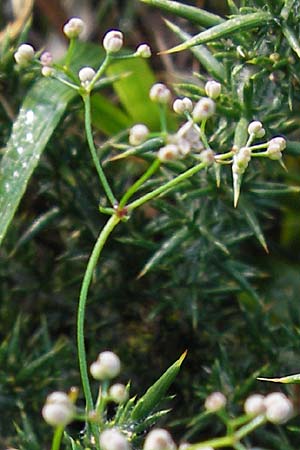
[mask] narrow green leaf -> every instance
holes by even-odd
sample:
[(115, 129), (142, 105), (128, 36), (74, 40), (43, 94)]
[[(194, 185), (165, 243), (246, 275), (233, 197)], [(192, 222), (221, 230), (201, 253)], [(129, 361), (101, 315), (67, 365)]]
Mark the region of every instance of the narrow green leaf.
[(264, 249), (267, 253), (269, 252), (265, 238), (253, 209), (248, 201), (247, 201), (243, 198), (242, 197), (239, 204), (239, 208), (246, 220), (251, 229), (258, 240)]
[(248, 130), (249, 121), (244, 117), (242, 117), (238, 122), (235, 129), (234, 140), (234, 145), (238, 148), (240, 148), (245, 145), (247, 141), (248, 135), (247, 128)]
[(300, 193), (300, 187), (298, 186), (288, 186), (274, 183), (270, 186), (264, 187), (255, 187), (250, 189), (250, 191), (256, 194), (264, 196), (274, 197), (283, 195), (287, 195), (291, 194)]
[(152, 152), (156, 151), (161, 147), (163, 146), (164, 142), (162, 138), (153, 138), (138, 146), (129, 148), (129, 149), (109, 159), (110, 161), (114, 161), (125, 158), (130, 156), (141, 155), (148, 152)]
[(150, 5), (158, 7), (177, 16), (193, 21), (204, 27), (208, 27), (216, 25), (221, 23), (225, 20), (217, 15), (211, 13), (200, 8), (195, 7), (183, 4), (175, 1), (165, 0), (141, 0), (141, 1)]
[(222, 38), (231, 35), (236, 32), (240, 32), (248, 29), (263, 25), (267, 23), (272, 20), (272, 16), (270, 13), (261, 11), (261, 12), (252, 13), (250, 14), (237, 16), (198, 34), (184, 43), (170, 49), (161, 53), (165, 54), (172, 53), (185, 50), (196, 45), (204, 44), (208, 42)]
[(187, 352), (185, 351), (181, 356), (172, 366), (168, 368), (166, 372), (153, 384), (139, 400), (133, 410), (131, 414), (131, 420), (141, 420), (148, 416), (158, 405), (161, 401), (165, 395), (168, 389), (174, 380), (178, 373), (180, 369), (182, 363), (185, 358)]
[(282, 24), (282, 31), (290, 46), (300, 59), (300, 44), (298, 39), (291, 28), (285, 24)]
[(261, 381), (266, 381), (278, 383), (291, 384), (300, 384), (300, 374), (296, 374), (292, 375), (278, 378), (268, 378), (258, 377), (257, 379)]
[(102, 95), (97, 93), (92, 96), (91, 101), (92, 119), (93, 125), (107, 135), (113, 135), (129, 127), (133, 122), (131, 118), (120, 108), (107, 99)]

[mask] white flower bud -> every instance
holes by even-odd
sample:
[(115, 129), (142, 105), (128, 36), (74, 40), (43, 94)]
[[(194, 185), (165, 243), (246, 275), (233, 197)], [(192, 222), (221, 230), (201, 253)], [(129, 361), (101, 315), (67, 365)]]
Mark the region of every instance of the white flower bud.
[(68, 395), (63, 392), (56, 391), (58, 392), (54, 392), (47, 397), (46, 402), (42, 410), (42, 414), (45, 421), (49, 424), (53, 426), (65, 426), (71, 422), (73, 418), (75, 410), (74, 406)]
[(149, 95), (150, 99), (155, 102), (165, 104), (169, 103), (169, 102), (171, 98), (171, 93), (169, 89), (164, 84), (160, 83), (156, 83), (151, 87)]
[(14, 56), (16, 63), (21, 66), (25, 66), (27, 65), (33, 60), (35, 52), (34, 49), (31, 45), (27, 44), (21, 44), (15, 53)]
[(100, 441), (100, 446), (102, 450), (129, 450), (130, 448), (129, 444), (126, 438), (119, 430), (115, 428), (111, 428), (104, 431), (100, 434), (99, 443)]
[(272, 139), (269, 143), (267, 150), (267, 154), (271, 160), (280, 160), (282, 157), (282, 149), (281, 145), (274, 140)]
[(120, 372), (121, 365), (119, 357), (114, 353), (110, 351), (104, 351), (98, 355), (97, 360), (91, 364), (90, 369), (91, 374), (95, 379), (100, 380), (111, 379), (116, 377)]
[(162, 162), (166, 162), (178, 159), (180, 156), (180, 152), (178, 146), (174, 144), (169, 144), (165, 146), (161, 148), (160, 148), (157, 154), (158, 159)]
[(271, 422), (275, 424), (282, 424), (286, 422), (290, 419), (293, 414), (293, 405), (291, 401), (283, 394), (278, 393), (274, 393), (268, 395), (265, 400), (266, 412), (266, 418)]
[(279, 145), (280, 149), (280, 151), (283, 151), (286, 147), (286, 140), (282, 137), (278, 136), (271, 139), (268, 144), (270, 145), (274, 143), (275, 144)]
[(200, 154), (200, 158), (202, 162), (208, 165), (209, 165), (213, 164), (215, 160), (214, 158), (215, 154), (213, 150), (211, 149), (204, 149)]
[(103, 41), (103, 46), (107, 53), (115, 53), (119, 51), (122, 48), (123, 44), (123, 33), (118, 30), (111, 30), (105, 34)]
[(176, 446), (170, 434), (167, 430), (158, 428), (149, 432), (146, 437), (143, 448), (143, 450), (175, 450)]
[(142, 124), (136, 124), (130, 129), (129, 136), (129, 143), (134, 146), (140, 145), (142, 143), (146, 140), (149, 134), (149, 130), (146, 125)]
[(150, 46), (147, 44), (140, 44), (137, 48), (135, 53), (136, 55), (141, 57), (142, 58), (150, 58), (151, 56), (152, 55)]
[(216, 412), (225, 407), (226, 403), (226, 398), (223, 393), (219, 392), (214, 392), (208, 396), (205, 402), (205, 407), (207, 411), (212, 412)]
[(47, 66), (43, 66), (41, 70), (42, 75), (45, 77), (50, 77), (54, 75), (55, 71), (52, 67)]
[(265, 400), (264, 396), (260, 394), (253, 394), (247, 398), (244, 404), (244, 409), (247, 415), (255, 416), (264, 413), (266, 409), (264, 400)]
[(259, 121), (253, 121), (249, 124), (248, 129), (248, 133), (249, 135), (253, 134), (257, 137), (260, 138), (264, 136), (265, 135), (265, 131), (261, 122)]
[(79, 37), (79, 35), (83, 32), (85, 25), (82, 19), (75, 17), (73, 18), (72, 18), (64, 25), (63, 30), (64, 34), (70, 39)]
[(248, 165), (251, 158), (251, 150), (247, 147), (242, 147), (234, 157), (234, 162), (240, 167), (246, 169)]
[(96, 72), (95, 71), (93, 68), (89, 67), (84, 67), (79, 71), (78, 75), (81, 82), (81, 85), (85, 88), (87, 88), (94, 77)]
[(185, 97), (182, 99), (176, 99), (173, 104), (173, 110), (178, 114), (183, 114), (186, 112), (191, 112), (193, 108), (193, 104), (191, 100), (189, 98)]
[(128, 393), (126, 389), (126, 386), (120, 383), (116, 383), (111, 386), (109, 390), (109, 395), (110, 397), (115, 403), (120, 404), (125, 402), (128, 398)]
[(45, 52), (43, 52), (40, 57), (40, 61), (43, 67), (44, 66), (51, 66), (53, 62), (53, 57), (51, 53), (47, 51)]
[(205, 91), (207, 96), (213, 99), (215, 99), (219, 97), (221, 92), (221, 85), (220, 83), (213, 80), (209, 81), (205, 84)]
[(215, 103), (211, 98), (205, 97), (199, 100), (195, 106), (192, 113), (192, 116), (195, 122), (198, 122), (202, 120), (210, 118), (215, 112)]

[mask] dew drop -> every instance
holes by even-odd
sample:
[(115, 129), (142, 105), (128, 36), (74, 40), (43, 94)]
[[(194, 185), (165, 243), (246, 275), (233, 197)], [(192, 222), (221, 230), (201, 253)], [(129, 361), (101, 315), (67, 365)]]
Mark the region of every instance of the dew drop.
[(28, 164), (25, 162), (23, 162), (22, 165), (23, 168), (27, 168)]
[(30, 143), (33, 143), (33, 134), (30, 132), (29, 131), (26, 135), (26, 141)]
[(19, 172), (18, 171), (14, 171), (13, 176), (16, 178), (20, 177), (19, 176)]
[(34, 122), (35, 116), (34, 112), (32, 110), (28, 110), (25, 115), (25, 122), (27, 125), (31, 125)]
[(5, 183), (5, 188), (6, 192), (9, 192), (10, 191), (10, 187), (9, 183)]
[(24, 148), (20, 146), (17, 148), (17, 151), (19, 155), (23, 154), (24, 150)]

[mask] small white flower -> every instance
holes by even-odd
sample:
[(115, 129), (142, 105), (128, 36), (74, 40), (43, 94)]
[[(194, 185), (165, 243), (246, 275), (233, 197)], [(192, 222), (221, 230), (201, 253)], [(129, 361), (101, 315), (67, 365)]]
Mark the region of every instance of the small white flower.
[(205, 407), (207, 411), (212, 412), (216, 412), (225, 407), (226, 403), (226, 398), (223, 393), (219, 392), (214, 392), (208, 396), (205, 402)]
[(200, 154), (200, 158), (202, 162), (208, 165), (209, 165), (213, 164), (215, 160), (214, 158), (215, 154), (213, 150), (211, 149), (204, 149)]
[(53, 76), (55, 72), (53, 68), (48, 66), (43, 66), (41, 70), (42, 75), (45, 77), (49, 77)]
[(53, 57), (51, 53), (47, 51), (45, 52), (43, 52), (40, 57), (40, 61), (43, 67), (44, 66), (51, 66), (53, 62)]
[(142, 58), (150, 58), (151, 56), (152, 55), (150, 46), (147, 44), (140, 44), (137, 48), (135, 53), (136, 55), (141, 57)]
[(95, 71), (93, 68), (89, 67), (83, 67), (79, 72), (78, 74), (81, 84), (84, 88), (87, 88), (94, 77), (95, 75)]
[(259, 121), (253, 121), (249, 124), (248, 129), (248, 134), (250, 135), (252, 134), (256, 136), (254, 137), (261, 138), (265, 135), (265, 131), (261, 122)]
[(64, 34), (70, 39), (79, 37), (79, 35), (83, 32), (85, 25), (82, 19), (75, 17), (73, 18), (72, 18), (64, 25), (63, 30)]
[(280, 149), (280, 151), (283, 151), (286, 147), (286, 141), (283, 137), (279, 136), (271, 139), (268, 144), (271, 145), (271, 144), (275, 144), (279, 145)]
[(221, 85), (220, 83), (213, 80), (209, 81), (205, 84), (205, 91), (207, 96), (213, 99), (215, 99), (219, 97), (221, 92)]
[(99, 443), (100, 441), (100, 446), (102, 450), (129, 450), (130, 448), (129, 444), (126, 438), (119, 430), (115, 428), (111, 428), (104, 431), (100, 434)]
[(121, 365), (119, 357), (114, 353), (110, 351), (104, 351), (98, 355), (97, 360), (91, 364), (90, 369), (91, 374), (95, 379), (100, 380), (111, 379), (116, 377), (120, 373)]
[(274, 138), (274, 140), (272, 139), (269, 143), (267, 149), (267, 153), (268, 157), (272, 160), (280, 160), (282, 157), (282, 147)]
[(158, 103), (165, 104), (169, 103), (169, 102), (171, 98), (171, 93), (167, 86), (162, 83), (156, 83), (151, 87), (150, 91), (149, 96), (151, 100)]
[(178, 159), (181, 156), (180, 153), (178, 146), (174, 144), (167, 144), (167, 145), (159, 149), (158, 153), (157, 154), (158, 159), (162, 162), (166, 162)]
[(149, 134), (149, 130), (146, 125), (142, 124), (136, 124), (130, 129), (129, 136), (129, 142), (132, 146), (136, 146), (139, 145), (144, 142), (147, 138)]
[(67, 394), (63, 392), (58, 391), (54, 392), (47, 397), (46, 402), (42, 410), (42, 414), (44, 419), (49, 425), (56, 426), (65, 426), (71, 422), (73, 418), (75, 410), (74, 406)]
[(111, 386), (109, 390), (109, 395), (110, 397), (115, 403), (120, 404), (125, 402), (128, 398), (128, 393), (126, 389), (126, 386), (120, 383), (116, 383)]
[(193, 108), (193, 104), (191, 100), (187, 97), (182, 98), (184, 99), (176, 99), (173, 104), (173, 110), (178, 114), (183, 114), (186, 112), (191, 112)]
[(195, 122), (198, 122), (202, 120), (210, 118), (215, 112), (216, 107), (215, 103), (212, 99), (207, 97), (202, 97), (196, 104), (193, 110), (192, 115), (193, 118)]
[(103, 41), (103, 46), (107, 53), (115, 53), (119, 51), (122, 48), (123, 44), (123, 33), (118, 30), (111, 30), (105, 34)]
[(143, 450), (175, 450), (176, 446), (170, 434), (167, 430), (158, 428), (149, 432), (146, 437), (143, 448)]
[(244, 409), (247, 415), (255, 416), (264, 413), (266, 409), (264, 396), (260, 394), (253, 394), (247, 398), (244, 404)]
[(35, 52), (34, 49), (31, 45), (27, 44), (21, 44), (15, 53), (14, 56), (16, 63), (21, 66), (25, 66), (27, 65), (33, 60)]
[(275, 424), (282, 424), (286, 422), (290, 419), (293, 414), (293, 405), (291, 401), (283, 394), (278, 393), (269, 394), (265, 399), (266, 413), (266, 418), (271, 422)]
[(251, 158), (251, 150), (247, 147), (242, 147), (234, 157), (234, 162), (240, 167), (244, 169), (246, 169), (248, 165)]

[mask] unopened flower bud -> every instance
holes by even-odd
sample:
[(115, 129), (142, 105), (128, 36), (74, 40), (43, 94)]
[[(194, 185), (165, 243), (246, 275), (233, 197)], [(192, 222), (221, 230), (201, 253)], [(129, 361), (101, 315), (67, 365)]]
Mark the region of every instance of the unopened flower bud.
[(280, 395), (279, 393), (273, 393), (266, 397), (265, 401), (266, 409), (266, 418), (271, 422), (275, 424), (282, 424), (286, 422), (290, 419), (293, 414), (293, 405), (291, 401), (284, 395)]
[(120, 372), (121, 365), (119, 357), (114, 353), (110, 351), (104, 351), (98, 355), (97, 360), (91, 364), (90, 369), (91, 374), (95, 379), (100, 380), (111, 379), (116, 377)]
[(220, 83), (213, 80), (209, 81), (205, 84), (205, 91), (207, 96), (213, 99), (215, 99), (219, 97), (221, 92), (221, 85)]
[(146, 140), (149, 134), (149, 130), (146, 125), (142, 124), (136, 124), (130, 129), (129, 136), (129, 143), (134, 146), (140, 145), (142, 143)]
[(253, 394), (247, 398), (244, 404), (244, 409), (247, 415), (256, 416), (265, 412), (266, 407), (265, 406), (264, 400), (264, 396), (260, 394)]
[(271, 139), (268, 144), (271, 145), (271, 144), (275, 144), (279, 145), (280, 149), (280, 151), (283, 151), (286, 147), (286, 141), (283, 137), (279, 136)]
[(43, 52), (40, 57), (40, 61), (43, 67), (44, 66), (51, 66), (53, 62), (53, 57), (51, 53), (47, 51), (45, 52)]
[(158, 159), (162, 162), (166, 162), (178, 159), (181, 156), (180, 153), (178, 146), (174, 144), (169, 144), (165, 146), (161, 148), (160, 148), (157, 154)]
[(53, 68), (48, 66), (43, 66), (41, 70), (42, 75), (45, 77), (49, 77), (53, 76), (55, 72)]
[(242, 147), (239, 151), (234, 157), (234, 160), (237, 165), (242, 168), (246, 169), (248, 165), (251, 158), (251, 150), (247, 147)]
[(219, 392), (214, 392), (208, 396), (205, 402), (205, 407), (207, 411), (212, 412), (216, 412), (225, 407), (226, 403), (226, 398), (223, 393)]
[(120, 404), (124, 403), (128, 398), (128, 393), (125, 385), (118, 383), (116, 383), (111, 386), (109, 390), (109, 395), (110, 397), (115, 403)]
[(94, 77), (95, 75), (95, 71), (93, 68), (89, 67), (84, 67), (79, 71), (78, 75), (81, 82), (81, 85), (85, 88), (87, 88)]
[(146, 437), (143, 448), (143, 450), (175, 450), (176, 448), (175, 444), (170, 434), (167, 430), (159, 428), (158, 428), (149, 432)]
[(280, 160), (282, 157), (282, 151), (280, 143), (278, 143), (274, 140), (271, 140), (269, 144), (267, 149), (267, 153), (268, 157), (272, 160)]
[(115, 53), (119, 51), (122, 48), (123, 44), (123, 33), (118, 30), (111, 30), (105, 34), (103, 41), (103, 46), (107, 53)]
[(111, 428), (104, 431), (100, 434), (99, 443), (100, 441), (100, 446), (102, 450), (129, 450), (130, 448), (129, 444), (126, 438), (119, 430), (115, 428)]
[(75, 410), (74, 406), (72, 402), (66, 393), (57, 391), (58, 392), (54, 392), (47, 397), (46, 402), (42, 410), (42, 414), (44, 419), (49, 425), (56, 426), (65, 426), (71, 422), (73, 418)]
[(84, 29), (85, 25), (82, 19), (75, 17), (73, 18), (72, 18), (64, 25), (63, 30), (64, 34), (70, 39), (76, 38), (80, 36)]
[(191, 112), (193, 108), (193, 104), (191, 100), (187, 97), (182, 98), (184, 99), (176, 99), (173, 104), (173, 110), (178, 114), (183, 114), (186, 112)]
[(215, 103), (211, 98), (205, 97), (199, 100), (195, 106), (192, 113), (192, 116), (195, 122), (198, 122), (202, 120), (210, 118), (215, 112)]
[(21, 66), (25, 66), (27, 65), (33, 60), (35, 52), (34, 49), (31, 45), (27, 44), (21, 44), (15, 53), (14, 56), (16, 63)]
[(248, 132), (250, 136), (252, 134), (259, 138), (261, 138), (265, 135), (265, 131), (261, 122), (259, 121), (253, 121), (249, 124), (248, 128)]
[(137, 48), (135, 53), (136, 55), (141, 57), (142, 58), (150, 58), (152, 53), (151, 54), (151, 49), (149, 45), (147, 44), (140, 44)]
[(171, 98), (171, 93), (169, 89), (164, 84), (160, 83), (156, 83), (151, 87), (149, 95), (151, 100), (158, 103), (165, 104), (169, 103), (169, 102)]
[(201, 150), (200, 157), (201, 161), (206, 164), (209, 165), (213, 164), (215, 160), (214, 158), (215, 154), (213, 150), (211, 149), (206, 149), (202, 151)]

